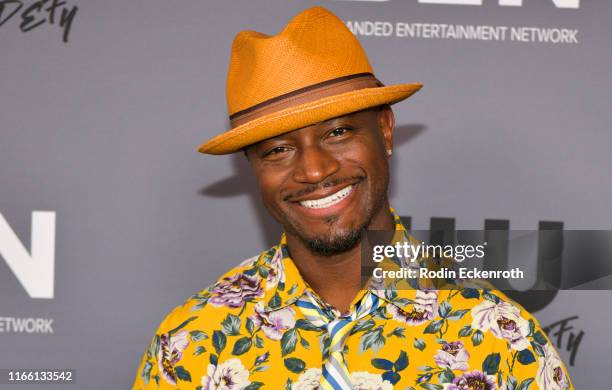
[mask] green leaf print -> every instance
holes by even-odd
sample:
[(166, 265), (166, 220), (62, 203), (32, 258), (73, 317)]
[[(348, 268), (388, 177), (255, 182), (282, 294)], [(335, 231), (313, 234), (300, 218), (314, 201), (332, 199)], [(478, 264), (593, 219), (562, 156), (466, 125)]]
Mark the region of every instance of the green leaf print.
[(191, 374), (182, 366), (176, 366), (174, 370), (176, 375), (178, 379), (189, 382), (191, 382)]
[(292, 328), (284, 333), (281, 339), (281, 346), (282, 356), (285, 356), (293, 352), (294, 352), (297, 342), (297, 332), (295, 328)]
[(240, 334), (240, 330), (241, 322), (240, 318), (237, 316), (232, 314), (228, 314), (226, 318), (222, 321), (222, 325), (223, 333), (229, 336), (235, 336)]
[(215, 330), (213, 333), (213, 345), (217, 354), (221, 354), (220, 353), (225, 347), (227, 342), (227, 338), (225, 334), (219, 330)]
[(471, 339), (474, 346), (477, 346), (481, 344), (484, 338), (484, 334), (479, 330), (476, 330), (472, 335)]
[(419, 338), (415, 338), (413, 344), (415, 348), (421, 351), (425, 350), (426, 344), (423, 340)]
[(189, 332), (191, 339), (193, 342), (197, 342), (202, 340), (206, 340), (208, 337), (208, 336), (205, 332), (198, 330), (194, 330)]
[(284, 360), (284, 364), (286, 368), (295, 373), (300, 373), (304, 371), (305, 367), (305, 362), (302, 360), (298, 358), (287, 358), (285, 359)]
[(392, 370), (394, 367), (394, 363), (386, 359), (378, 358), (376, 358), (371, 360), (371, 364), (376, 368), (383, 370)]
[(241, 355), (245, 353), (250, 350), (252, 343), (252, 341), (250, 337), (243, 337), (239, 339), (238, 339), (234, 345), (232, 353), (234, 355)]
[(498, 353), (493, 353), (488, 355), (485, 359), (482, 364), (482, 371), (490, 375), (494, 375), (499, 370), (499, 366), (501, 358), (500, 354)]
[(518, 355), (518, 359), (517, 359), (521, 364), (526, 365), (530, 364), (534, 362), (535, 362), (535, 358), (533, 354), (530, 350), (527, 349), (521, 350)]
[(401, 351), (399, 356), (395, 362), (394, 361), (394, 365), (395, 371), (401, 371), (405, 369), (409, 364), (409, 359), (407, 354), (405, 351)]

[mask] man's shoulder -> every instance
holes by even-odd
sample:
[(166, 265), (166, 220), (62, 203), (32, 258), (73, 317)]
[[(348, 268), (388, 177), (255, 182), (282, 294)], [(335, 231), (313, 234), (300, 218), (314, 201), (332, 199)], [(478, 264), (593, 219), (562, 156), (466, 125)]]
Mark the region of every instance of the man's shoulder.
[(242, 261), (222, 275), (213, 283), (190, 296), (181, 304), (173, 308), (165, 317), (161, 323), (157, 332), (159, 334), (171, 334), (190, 329), (207, 329), (220, 324), (231, 313), (239, 312), (246, 302), (256, 301), (264, 296), (266, 278), (261, 276), (268, 276), (270, 260), (278, 248), (272, 247)]
[(265, 282), (268, 279), (262, 276), (270, 274), (270, 256), (275, 255), (275, 247), (245, 260), (221, 276), (216, 282), (194, 294), (168, 313), (158, 327), (144, 355), (139, 369), (134, 388), (149, 388), (148, 384), (156, 384), (162, 388), (174, 387), (179, 380), (189, 380), (206, 375), (207, 366), (201, 364), (201, 358), (206, 354), (205, 362), (216, 365), (219, 355), (228, 343), (228, 338), (249, 331), (251, 321), (247, 318), (251, 313), (244, 310), (247, 302), (255, 302), (264, 296)]

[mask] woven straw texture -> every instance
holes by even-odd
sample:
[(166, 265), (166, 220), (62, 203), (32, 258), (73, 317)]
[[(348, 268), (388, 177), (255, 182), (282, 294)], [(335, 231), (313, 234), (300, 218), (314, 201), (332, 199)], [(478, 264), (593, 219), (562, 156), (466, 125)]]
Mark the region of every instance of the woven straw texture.
[[(365, 52), (356, 38), (338, 17), (322, 7), (315, 7), (306, 10), (294, 17), (281, 32), (273, 36), (253, 31), (243, 31), (237, 34), (233, 42), (226, 88), (228, 111), (231, 115), (267, 102), (272, 99), (324, 82), (346, 76), (374, 72)], [(254, 118), (219, 135), (201, 145), (198, 150), (203, 153), (216, 154), (232, 153), (256, 142), (335, 117), (383, 104), (392, 104), (407, 98), (421, 88), (421, 84), (414, 83), (372, 88), (363, 88), (289, 107)]]

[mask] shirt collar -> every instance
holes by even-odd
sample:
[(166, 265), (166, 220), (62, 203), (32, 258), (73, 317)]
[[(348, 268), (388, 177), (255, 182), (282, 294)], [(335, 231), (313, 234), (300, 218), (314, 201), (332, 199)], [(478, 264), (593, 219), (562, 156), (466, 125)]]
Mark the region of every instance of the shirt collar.
[[(258, 273), (264, 278), (263, 285), (264, 294), (261, 301), (265, 311), (275, 311), (293, 304), (308, 291), (315, 294), (302, 277), (294, 262), (289, 255), (285, 233), (283, 233), (279, 244), (262, 254), (255, 265), (258, 269)], [(370, 289), (370, 291), (382, 299), (402, 309), (414, 302), (415, 294), (415, 289), (409, 286), (403, 288), (387, 289)], [(394, 219), (395, 231), (392, 242), (403, 240), (417, 241), (409, 235), (398, 214), (391, 208), (390, 210)]]

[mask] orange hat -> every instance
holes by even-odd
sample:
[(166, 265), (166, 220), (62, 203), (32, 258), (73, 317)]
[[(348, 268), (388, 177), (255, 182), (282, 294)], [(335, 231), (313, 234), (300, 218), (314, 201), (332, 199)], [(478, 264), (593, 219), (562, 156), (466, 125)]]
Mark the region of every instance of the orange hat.
[(198, 149), (201, 153), (216, 154), (229, 154), (260, 141), (297, 129), (350, 113), (384, 104), (392, 104), (407, 98), (420, 89), (422, 85), (418, 83), (385, 86), (376, 79), (365, 52), (356, 38), (340, 19), (323, 7), (314, 7), (306, 10), (295, 16), (279, 34), (272, 36), (253, 31), (243, 31), (237, 34), (233, 42), (227, 82), (227, 100), (231, 129), (202, 144)]

